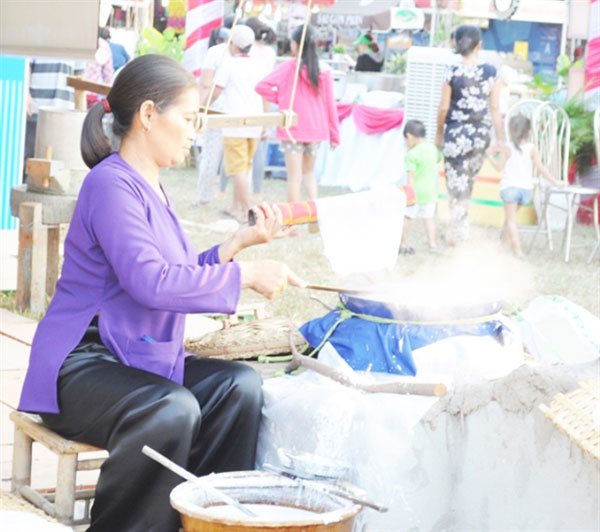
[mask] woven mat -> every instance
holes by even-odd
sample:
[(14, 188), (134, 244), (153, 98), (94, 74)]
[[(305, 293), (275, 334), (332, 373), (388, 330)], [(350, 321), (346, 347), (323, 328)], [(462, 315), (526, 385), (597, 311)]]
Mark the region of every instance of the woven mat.
[(24, 499), (10, 492), (4, 491), (0, 491), (0, 508), (4, 510), (21, 511), (36, 514), (51, 522), (58, 522), (49, 516), (41, 510), (34, 506)]
[(289, 332), (292, 327), (294, 344), (299, 348), (305, 345), (306, 341), (297, 329), (297, 325), (287, 320), (272, 318), (268, 318), (238, 324), (230, 327), (207, 334), (199, 338), (185, 340), (185, 347), (186, 351), (202, 357), (212, 357), (230, 360), (255, 358), (260, 355), (286, 354), (291, 352), (289, 342)]
[(561, 431), (568, 435), (570, 439), (580, 447), (595, 460), (600, 461), (600, 377), (583, 383), (575, 391), (565, 394), (557, 394), (549, 407), (543, 404), (539, 407), (547, 418)]

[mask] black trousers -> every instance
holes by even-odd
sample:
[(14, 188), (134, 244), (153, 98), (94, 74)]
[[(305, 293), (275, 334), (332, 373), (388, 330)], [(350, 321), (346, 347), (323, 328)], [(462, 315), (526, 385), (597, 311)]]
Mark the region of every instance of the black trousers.
[(101, 342), (96, 325), (92, 324), (78, 346), (61, 367), (58, 384), (60, 414), (42, 414), (43, 421), (53, 430), (65, 437), (108, 449), (109, 455), (101, 470), (92, 511), (92, 520), (89, 532), (170, 532), (179, 530), (179, 514), (170, 507), (169, 492), (183, 480), (141, 453), (142, 445), (148, 445), (199, 476), (215, 472), (253, 469), (262, 404), (261, 377), (252, 369), (241, 363), (191, 357), (186, 360), (183, 386), (151, 373), (125, 366), (118, 361)]

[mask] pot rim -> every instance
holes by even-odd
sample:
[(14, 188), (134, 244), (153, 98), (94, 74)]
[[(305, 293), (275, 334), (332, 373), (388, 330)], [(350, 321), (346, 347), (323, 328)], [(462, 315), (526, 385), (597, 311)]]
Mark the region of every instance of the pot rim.
[[(201, 519), (209, 523), (215, 523), (229, 525), (246, 526), (250, 529), (254, 527), (269, 528), (278, 528), (284, 526), (300, 526), (325, 525), (343, 522), (354, 517), (362, 510), (362, 506), (333, 495), (319, 492), (319, 496), (324, 496), (340, 502), (340, 508), (317, 514), (318, 517), (288, 520), (262, 521), (240, 517), (240, 519), (209, 516), (202, 511), (207, 508), (190, 502), (180, 501), (184, 493), (198, 487), (192, 480), (181, 483), (172, 490), (170, 496), (170, 503), (183, 517)], [(245, 487), (238, 481), (251, 479), (260, 480), (260, 485), (265, 488), (290, 487), (299, 487), (295, 481), (273, 473), (264, 471), (242, 471), (214, 474), (201, 478), (217, 488)], [(249, 489), (258, 485), (250, 483)]]

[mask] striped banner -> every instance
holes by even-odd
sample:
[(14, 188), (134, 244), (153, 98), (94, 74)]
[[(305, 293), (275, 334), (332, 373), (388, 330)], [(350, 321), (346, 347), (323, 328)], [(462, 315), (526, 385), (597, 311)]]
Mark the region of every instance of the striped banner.
[(585, 95), (586, 107), (591, 110), (594, 110), (600, 106), (600, 0), (591, 0), (590, 11), (589, 36), (587, 44), (587, 53), (585, 67), (586, 86)]
[(208, 41), (212, 30), (220, 27), (223, 21), (224, 5), (224, 0), (188, 0), (188, 4), (185, 27), (186, 47), (184, 58), (184, 64), (197, 78), (200, 74), (201, 68), (204, 56), (208, 47)]
[(1, 206), (0, 229), (17, 229), (17, 219), (11, 215), (10, 198), (12, 187), (21, 184), (23, 168), (25, 126), (26, 122), (26, 89), (25, 85), (26, 63), (25, 58), (9, 57), (0, 54), (0, 166)]

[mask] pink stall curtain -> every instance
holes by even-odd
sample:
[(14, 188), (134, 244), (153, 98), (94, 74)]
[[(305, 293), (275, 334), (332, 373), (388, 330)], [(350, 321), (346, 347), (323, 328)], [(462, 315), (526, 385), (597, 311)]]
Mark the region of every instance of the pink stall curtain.
[(587, 55), (585, 64), (586, 78), (586, 90), (595, 89), (600, 86), (600, 26), (600, 0), (591, 0), (590, 26), (589, 39), (587, 45)]
[(401, 126), (404, 118), (404, 111), (397, 109), (385, 109), (355, 104), (349, 104), (337, 103), (338, 115), (340, 122), (349, 116), (352, 115), (357, 127), (361, 132), (369, 135), (374, 134), (383, 133), (387, 131)]

